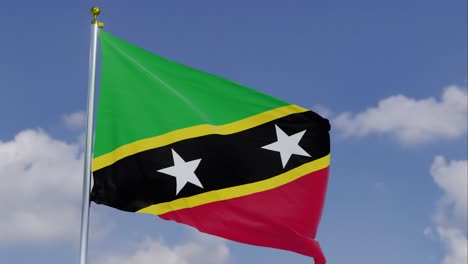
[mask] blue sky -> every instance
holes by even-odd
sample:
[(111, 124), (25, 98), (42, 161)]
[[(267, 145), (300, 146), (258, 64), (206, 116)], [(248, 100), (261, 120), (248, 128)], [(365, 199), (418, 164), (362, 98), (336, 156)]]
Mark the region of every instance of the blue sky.
[[(129, 1), (18, 1), (3, 2), (0, 12), (0, 30), (4, 36), (0, 44), (0, 208), (0, 263), (78, 263), (79, 225), (82, 167), (83, 115), (86, 105), (90, 20), (89, 7), (100, 5), (106, 31), (167, 58), (222, 76), (326, 115), (332, 122), (332, 166), (326, 204), (318, 236), (329, 263), (430, 263), (453, 264), (466, 263), (467, 221), (467, 2), (462, 0), (442, 1), (369, 1), (238, 1), (227, 3), (219, 1), (140, 1), (136, 4)], [(90, 243), (90, 264), (167, 263), (171, 264), (312, 263), (310, 258), (283, 251), (244, 245), (197, 233), (191, 228), (146, 215), (131, 214), (92, 204)]]

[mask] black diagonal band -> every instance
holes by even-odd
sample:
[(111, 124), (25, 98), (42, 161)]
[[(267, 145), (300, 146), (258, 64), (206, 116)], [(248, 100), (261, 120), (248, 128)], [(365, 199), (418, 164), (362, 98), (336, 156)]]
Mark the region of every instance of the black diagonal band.
[[(91, 197), (94, 202), (111, 206), (126, 211), (136, 211), (151, 205), (174, 200), (183, 197), (188, 197), (205, 192), (236, 186), (259, 181), (273, 177), (306, 163), (326, 156), (330, 153), (329, 134), (330, 126), (328, 121), (310, 111), (302, 113), (294, 114), (231, 135), (210, 135), (184, 140), (162, 147), (145, 151), (125, 158), (109, 166), (94, 172), (94, 184)], [(171, 149), (175, 151), (186, 161), (201, 159), (195, 173), (202, 184), (203, 189), (188, 182), (176, 196), (176, 178), (157, 171), (174, 165)], [(275, 124), (288, 135), (291, 135), (306, 130), (298, 145), (311, 156), (292, 155), (284, 168), (281, 161), (280, 153), (262, 148), (262, 147), (277, 141)]]

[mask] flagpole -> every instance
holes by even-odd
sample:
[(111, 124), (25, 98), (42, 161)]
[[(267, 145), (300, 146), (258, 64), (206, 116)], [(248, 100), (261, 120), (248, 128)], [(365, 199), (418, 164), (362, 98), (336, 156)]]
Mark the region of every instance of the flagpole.
[(96, 65), (97, 43), (99, 28), (103, 28), (103, 23), (98, 21), (97, 17), (100, 13), (100, 9), (97, 7), (92, 7), (91, 12), (93, 19), (91, 22), (91, 31), (90, 54), (89, 58), (88, 89), (87, 114), (86, 144), (85, 148), (84, 167), (83, 190), (82, 208), (81, 217), (80, 251), (80, 264), (87, 264), (88, 235), (89, 225), (90, 199), (91, 179), (91, 165), (92, 155), (93, 133), (94, 120), (95, 86)]

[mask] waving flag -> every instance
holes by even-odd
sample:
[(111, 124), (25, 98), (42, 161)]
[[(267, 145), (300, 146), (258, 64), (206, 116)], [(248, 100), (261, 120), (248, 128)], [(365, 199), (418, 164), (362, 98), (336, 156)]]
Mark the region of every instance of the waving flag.
[(94, 184), (91, 195), (94, 202), (126, 211), (152, 214), (192, 226), (203, 232), (244, 243), (287, 250), (314, 257), (316, 264), (325, 264), (325, 259), (315, 238), (325, 199), (330, 159), (329, 122), (313, 112), (222, 78), (170, 61), (101, 31), (102, 69), (95, 137), (93, 168)]

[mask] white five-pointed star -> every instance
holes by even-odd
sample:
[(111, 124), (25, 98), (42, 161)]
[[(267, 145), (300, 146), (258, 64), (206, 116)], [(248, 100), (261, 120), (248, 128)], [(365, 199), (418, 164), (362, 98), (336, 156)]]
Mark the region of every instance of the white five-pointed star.
[(275, 126), (277, 138), (277, 141), (268, 145), (262, 147), (262, 148), (274, 151), (280, 152), (281, 159), (283, 167), (284, 168), (292, 155), (293, 154), (301, 155), (310, 157), (310, 155), (303, 149), (299, 146), (299, 142), (302, 138), (306, 131), (306, 130), (297, 133), (293, 135), (289, 136), (276, 125)]
[(172, 176), (176, 178), (176, 195), (182, 190), (185, 185), (189, 182), (199, 187), (203, 188), (201, 183), (195, 174), (195, 171), (200, 163), (201, 159), (198, 159), (186, 162), (172, 149), (171, 149), (173, 157), (174, 162), (174, 166), (173, 166), (158, 170), (159, 172)]

